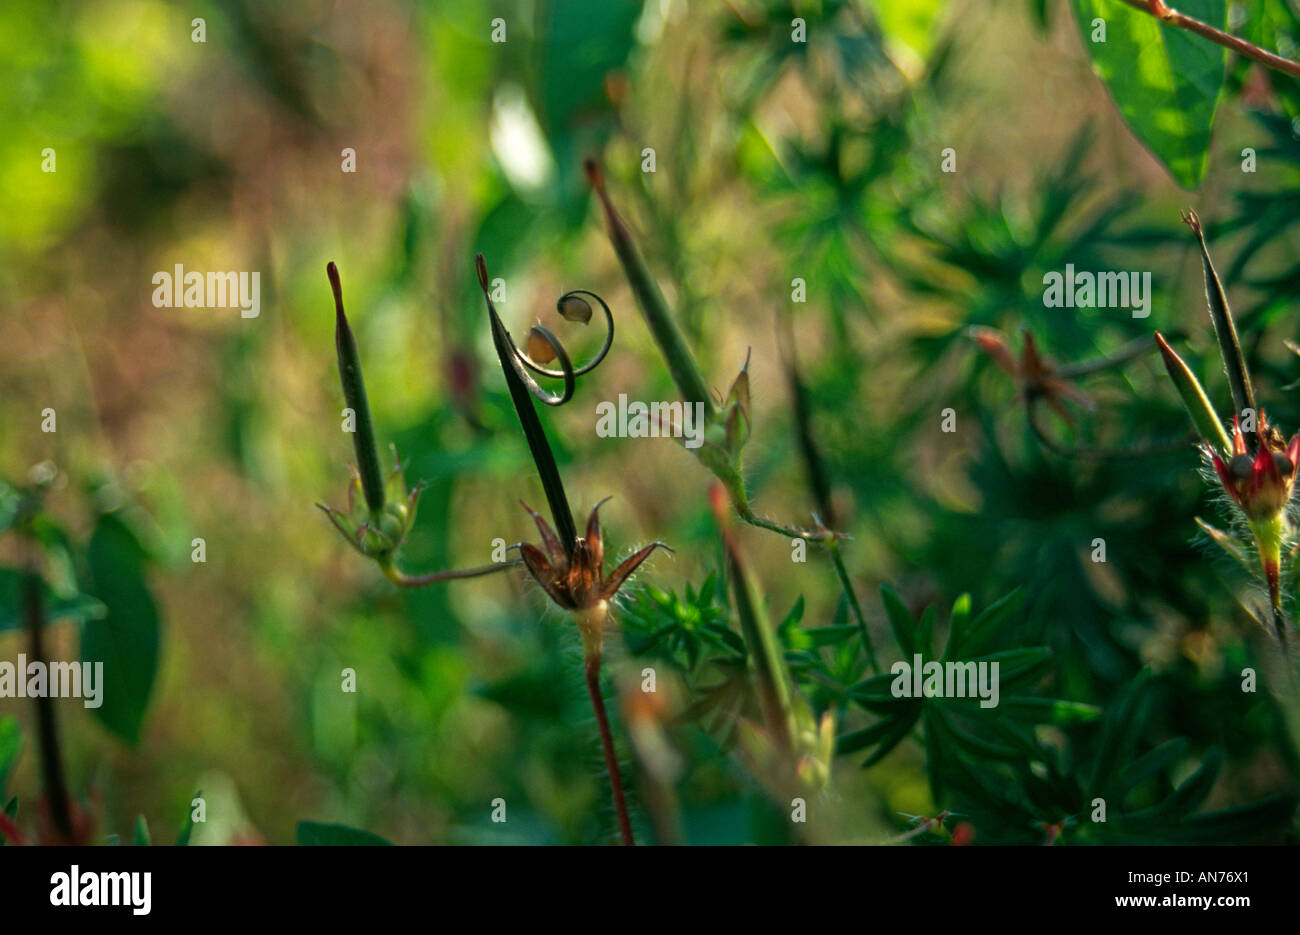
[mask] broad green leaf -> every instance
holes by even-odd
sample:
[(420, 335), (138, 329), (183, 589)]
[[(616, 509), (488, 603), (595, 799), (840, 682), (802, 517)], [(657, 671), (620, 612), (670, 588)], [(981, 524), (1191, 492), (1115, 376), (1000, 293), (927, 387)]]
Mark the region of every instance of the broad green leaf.
[[(1226, 74), (1226, 50), (1221, 46), (1183, 30), (1166, 26), (1147, 12), (1131, 8), (1119, 0), (1072, 0), (1085, 48), (1098, 75), (1103, 79), (1128, 126), (1164, 165), (1182, 188), (1195, 189), (1204, 176), (1213, 124)], [(1225, 30), (1228, 9), (1225, 0), (1183, 0), (1175, 5), (1181, 12)], [(1097, 20), (1104, 21), (1105, 41), (1093, 41)]]
[(145, 579), (145, 552), (135, 535), (117, 514), (104, 514), (98, 520), (86, 553), (91, 589), (107, 608), (105, 619), (81, 626), (81, 651), (84, 660), (103, 663), (103, 704), (93, 711), (106, 728), (130, 744), (137, 743), (157, 672), (160, 640), (159, 613)]
[(296, 842), (298, 846), (391, 846), (391, 842), (374, 833), (365, 830), (352, 828), (344, 825), (301, 821), (296, 826)]
[[(105, 615), (106, 609), (102, 602), (88, 594), (56, 595), (42, 579), (41, 585), (42, 601), (46, 625), (66, 621), (80, 624), (99, 619)], [(21, 583), (22, 576), (19, 571), (9, 568), (0, 568), (0, 633), (24, 628), (25, 624), (22, 618)]]
[(924, 60), (928, 56), (933, 47), (937, 31), (935, 26), (939, 15), (946, 5), (942, 0), (873, 0), (872, 9), (891, 48), (896, 51), (899, 44)]

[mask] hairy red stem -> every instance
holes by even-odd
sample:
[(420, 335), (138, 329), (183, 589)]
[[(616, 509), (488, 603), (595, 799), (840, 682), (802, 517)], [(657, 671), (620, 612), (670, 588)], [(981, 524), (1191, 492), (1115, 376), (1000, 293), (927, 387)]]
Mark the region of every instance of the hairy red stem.
[(595, 713), (599, 729), (615, 807), (618, 817), (622, 842), (625, 846), (634, 846), (635, 842), (629, 818), (614, 744), (599, 683), (601, 655), (587, 655), (584, 663), (587, 686)]

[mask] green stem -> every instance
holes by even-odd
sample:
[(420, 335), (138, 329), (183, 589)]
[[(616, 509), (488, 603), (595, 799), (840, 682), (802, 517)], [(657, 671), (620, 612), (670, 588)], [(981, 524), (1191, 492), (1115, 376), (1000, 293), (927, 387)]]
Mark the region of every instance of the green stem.
[(865, 617), (843, 560), (837, 537), (832, 536), (826, 543), (826, 548), (830, 552), (836, 573), (859, 628), (863, 646), (873, 673), (879, 674), (880, 670), (878, 660), (868, 632)]
[(466, 569), (441, 571), (418, 575), (408, 575), (397, 568), (390, 555), (379, 560), (379, 566), (389, 581), (400, 587), (413, 589), (448, 580), (467, 579), (484, 576), (512, 568), (521, 564), (521, 560), (493, 564)]
[(756, 678), (760, 703), (774, 744), (783, 751), (790, 751), (792, 744), (792, 693), (782, 653), (767, 619), (759, 594), (746, 568), (733, 535), (725, 526), (725, 507), (715, 501), (715, 512), (721, 528), (738, 618)]
[(1152, 14), (1165, 24), (1191, 32), (1275, 70), (1300, 79), (1300, 63), (1283, 57), (1169, 7), (1161, 0), (1121, 0), (1133, 8)]

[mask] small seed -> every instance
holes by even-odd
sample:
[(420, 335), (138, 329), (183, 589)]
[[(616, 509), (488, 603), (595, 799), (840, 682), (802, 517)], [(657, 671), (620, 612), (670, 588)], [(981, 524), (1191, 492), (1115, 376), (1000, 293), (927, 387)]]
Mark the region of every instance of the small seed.
[(558, 302), (558, 310), (565, 319), (571, 321), (576, 321), (586, 324), (592, 319), (592, 306), (584, 299), (577, 295), (567, 295)]
[(529, 333), (526, 344), (526, 353), (530, 359), (539, 364), (547, 364), (556, 359), (555, 350), (540, 328), (534, 326)]

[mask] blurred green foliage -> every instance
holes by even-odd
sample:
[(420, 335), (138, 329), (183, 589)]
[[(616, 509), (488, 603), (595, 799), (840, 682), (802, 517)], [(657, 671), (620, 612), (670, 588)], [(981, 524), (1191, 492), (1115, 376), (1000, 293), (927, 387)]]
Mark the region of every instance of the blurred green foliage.
[[(730, 4), (483, 0), (381, 4), (12, 0), (0, 7), (0, 452), (0, 520), (34, 463), (55, 464), (41, 543), (51, 616), (76, 621), (82, 652), (104, 658), (112, 703), (98, 713), (59, 706), (71, 786), (95, 808), (98, 838), (130, 835), (142, 813), (157, 840), (335, 843), (355, 827), (396, 843), (592, 843), (612, 841), (614, 823), (575, 632), (521, 573), (400, 593), (343, 544), (312, 504), (338, 501), (349, 478), (325, 262), (340, 263), (380, 441), (401, 451), (408, 481), (428, 483), (401, 559), (413, 571), (487, 564), (496, 541), (527, 540), (541, 489), (495, 360), (471, 259), (481, 251), (506, 288), (498, 310), (516, 335), (542, 317), (579, 361), (600, 336), (554, 318), (554, 298), (574, 287), (599, 292), (618, 320), (614, 351), (567, 405), (541, 414), (577, 515), (612, 494), (601, 513), (612, 558), (655, 538), (676, 549), (625, 590), (605, 675), (640, 838), (657, 838), (628, 685), (655, 665), (666, 701), (654, 720), (682, 765), (671, 781), (685, 842), (944, 840), (915, 830), (913, 814), (972, 824), (977, 842), (1293, 841), (1298, 736), (1273, 647), (1252, 616), (1260, 590), (1197, 537), (1208, 494), (1191, 447), (1120, 460), (1063, 457), (1043, 446), (1027, 422), (1018, 387), (965, 336), (971, 325), (1029, 333), (1063, 366), (1112, 353), (1156, 329), (1180, 333), (1210, 395), (1227, 398), (1206, 318), (1197, 251), (1177, 217), (1190, 200), (1206, 223), (1270, 420), (1297, 429), (1294, 305), (1300, 172), (1295, 81), (1230, 59), (1217, 105), (1185, 108), (1205, 163), (1201, 189), (1196, 153), (1172, 159), (1143, 122), (1156, 106), (1099, 82), (1070, 4), (743, 0)], [(806, 434), (823, 462), (842, 553), (884, 675), (869, 671), (856, 619), (827, 554), (745, 526), (740, 536), (796, 686), (816, 715), (831, 714), (841, 750), (832, 770), (836, 821), (798, 829), (746, 758), (737, 727), (755, 708), (704, 468), (670, 440), (597, 438), (594, 405), (609, 398), (674, 399), (677, 393), (628, 291), (580, 168), (585, 155), (600, 156), (612, 191), (709, 379), (723, 389), (750, 353), (753, 412), (746, 478), (763, 513), (803, 529), (823, 507), (807, 482)], [(1149, 354), (1077, 381), (1096, 407), (1045, 425), (1062, 446), (1140, 447), (1188, 428), (1158, 359)], [(996, 611), (998, 639), (967, 649), (1022, 666), (996, 715), (878, 692), (892, 662), (941, 647)], [(262, 313), (153, 307), (151, 276), (179, 262), (191, 269), (262, 271)], [(1151, 318), (1116, 309), (1043, 307), (1042, 275), (1067, 265), (1152, 272)], [(0, 698), (0, 798), (40, 799), (39, 773), (28, 709)], [(24, 650), (13, 620), (20, 552), (12, 531), (0, 537), (0, 660)], [(1256, 42), (1300, 34), (1289, 5), (1273, 2), (1247, 25)], [(207, 822), (181, 822), (196, 787), (206, 790)], [(76, 655), (73, 627), (51, 625), (55, 651)], [(806, 410), (793, 407), (787, 360), (797, 359)], [(1109, 796), (1111, 822), (1090, 822), (1093, 793)], [(1244, 668), (1260, 670), (1259, 692), (1241, 691)], [(507, 823), (490, 820), (495, 797), (510, 803)], [(1258, 171), (1241, 172), (1243, 147), (1257, 150)], [(342, 149), (356, 150), (357, 173), (341, 172)], [(206, 43), (191, 42), (192, 18), (205, 18)], [(45, 408), (57, 411), (57, 433), (40, 431)], [(959, 171), (939, 171), (950, 146)]]

